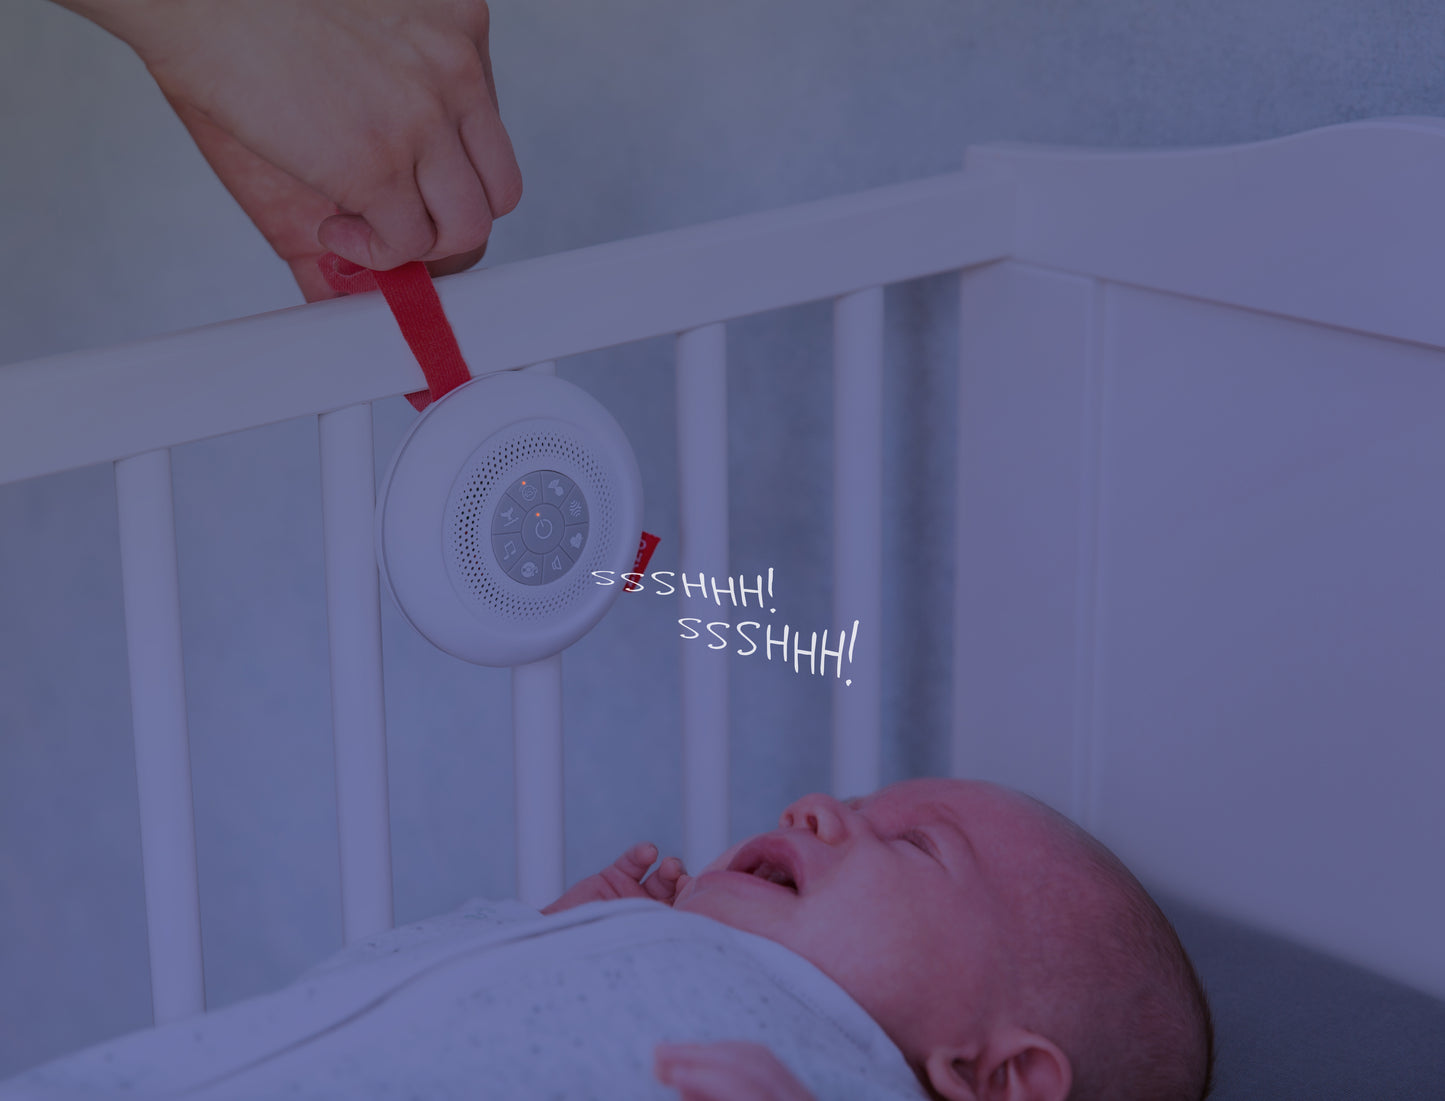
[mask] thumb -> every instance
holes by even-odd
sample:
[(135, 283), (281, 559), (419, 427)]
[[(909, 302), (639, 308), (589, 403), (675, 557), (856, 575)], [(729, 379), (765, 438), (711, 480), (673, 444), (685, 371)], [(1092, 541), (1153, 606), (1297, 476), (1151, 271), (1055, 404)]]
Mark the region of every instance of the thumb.
[(322, 247), (345, 259), (364, 267), (375, 269), (376, 264), (372, 257), (373, 230), (363, 217), (352, 214), (337, 214), (326, 218), (318, 229), (317, 238)]
[(672, 900), (674, 904), (681, 899), (685, 892), (692, 884), (694, 877), (684, 872), (678, 877)]

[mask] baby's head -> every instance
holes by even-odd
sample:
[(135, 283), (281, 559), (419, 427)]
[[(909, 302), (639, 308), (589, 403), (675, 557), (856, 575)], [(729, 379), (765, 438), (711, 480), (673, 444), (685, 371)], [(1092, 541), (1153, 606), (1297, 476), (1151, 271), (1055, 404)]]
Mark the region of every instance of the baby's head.
[(779, 829), (734, 846), (684, 887), (674, 905), (776, 941), (803, 956), (841, 985), (888, 1032), (933, 1095), (950, 1099), (1196, 1101), (1206, 1089), (1212, 1057), (1212, 1029), (1202, 988), (1168, 921), (1127, 869), (1098, 841), (1046, 806), (1009, 789), (973, 780), (911, 780), (844, 804), (822, 794), (805, 797), (783, 812)]

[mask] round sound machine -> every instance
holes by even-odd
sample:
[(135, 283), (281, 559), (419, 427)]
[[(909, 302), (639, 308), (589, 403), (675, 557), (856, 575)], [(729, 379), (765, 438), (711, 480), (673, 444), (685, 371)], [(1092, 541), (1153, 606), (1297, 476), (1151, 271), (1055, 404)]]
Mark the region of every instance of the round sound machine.
[(601, 404), (572, 383), (538, 372), (506, 371), (475, 378), (429, 405), (404, 437), (382, 482), (377, 510), (376, 543), (379, 572), (402, 614), (428, 640), (451, 655), (483, 666), (516, 666), (560, 652), (590, 630), (603, 616), (622, 586), (596, 584), (591, 571), (631, 569), (642, 525), (641, 479), (636, 460), (621, 428)]

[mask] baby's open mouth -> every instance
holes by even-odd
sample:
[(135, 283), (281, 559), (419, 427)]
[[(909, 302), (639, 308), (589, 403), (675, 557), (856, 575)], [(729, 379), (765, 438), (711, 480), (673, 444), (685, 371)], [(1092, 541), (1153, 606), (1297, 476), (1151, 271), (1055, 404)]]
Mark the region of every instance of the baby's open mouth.
[(749, 845), (735, 857), (728, 870), (752, 876), (781, 886), (796, 894), (800, 891), (791, 862), (791, 854), (774, 845)]

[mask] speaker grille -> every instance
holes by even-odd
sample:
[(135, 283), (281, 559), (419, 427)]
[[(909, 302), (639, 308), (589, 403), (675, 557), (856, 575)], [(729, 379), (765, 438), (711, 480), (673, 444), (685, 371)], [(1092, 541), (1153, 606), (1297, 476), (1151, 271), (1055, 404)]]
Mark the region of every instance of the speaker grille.
[[(554, 615), (580, 602), (591, 583), (591, 570), (605, 567), (605, 557), (613, 545), (615, 504), (609, 473), (584, 442), (559, 427), (530, 427), (488, 441), (469, 458), (457, 480), (447, 514), (447, 568), (459, 592), (481, 610), (507, 619), (526, 620)], [(507, 576), (495, 562), (491, 544), (491, 518), (507, 487), (518, 477), (537, 467), (547, 467), (567, 475), (582, 489), (589, 511), (589, 533), (582, 556), (560, 580), (537, 587), (523, 586)]]

